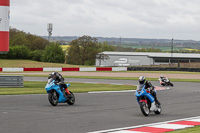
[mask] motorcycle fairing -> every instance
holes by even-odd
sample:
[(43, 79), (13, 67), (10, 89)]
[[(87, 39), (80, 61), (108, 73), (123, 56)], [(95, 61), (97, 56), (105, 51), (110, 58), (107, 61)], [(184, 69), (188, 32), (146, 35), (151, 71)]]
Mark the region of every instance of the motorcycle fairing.
[[(51, 90), (54, 90), (58, 93), (59, 97), (58, 101), (59, 103), (64, 102), (68, 101), (67, 100), (64, 96), (62, 90), (59, 88), (62, 87), (57, 85), (53, 82), (56, 80), (49, 80), (48, 84), (45, 86), (45, 88), (48, 94)], [(66, 84), (68, 88), (70, 85), (70, 84)]]
[[(135, 94), (135, 95), (137, 98), (138, 104), (139, 102), (139, 98), (144, 96), (148, 98), (151, 102), (152, 104), (155, 100), (155, 99), (151, 94), (146, 92), (145, 85), (142, 85), (138, 86), (137, 90)], [(139, 87), (139, 91), (138, 89)], [(142, 88), (142, 89), (141, 90), (141, 88)]]

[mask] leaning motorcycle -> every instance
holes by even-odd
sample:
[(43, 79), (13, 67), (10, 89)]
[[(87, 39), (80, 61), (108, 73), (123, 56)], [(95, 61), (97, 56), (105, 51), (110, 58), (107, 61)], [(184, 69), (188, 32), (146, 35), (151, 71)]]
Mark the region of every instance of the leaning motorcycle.
[(174, 86), (170, 81), (168, 78), (166, 78), (163, 80), (160, 78), (158, 79), (161, 85), (164, 86), (172, 86), (173, 87)]
[(151, 113), (149, 112), (154, 112), (156, 114), (160, 114), (162, 110), (161, 105), (156, 104), (155, 102), (155, 98), (151, 95), (150, 91), (145, 89), (145, 85), (138, 85), (137, 88), (135, 95), (137, 98), (138, 103), (140, 106), (141, 111), (145, 117), (146, 116), (147, 116)]
[[(61, 89), (61, 86), (60, 86), (55, 83), (55, 79), (54, 81), (51, 77), (51, 79), (49, 79), (47, 84), (46, 84), (45, 88), (48, 94), (48, 99), (51, 105), (55, 106), (59, 103), (68, 103), (69, 105), (73, 105), (75, 102), (75, 98), (74, 94), (70, 91), (70, 92), (72, 95), (72, 97), (70, 98), (65, 98), (65, 97)], [(66, 84), (68, 88), (70, 85), (70, 84)]]

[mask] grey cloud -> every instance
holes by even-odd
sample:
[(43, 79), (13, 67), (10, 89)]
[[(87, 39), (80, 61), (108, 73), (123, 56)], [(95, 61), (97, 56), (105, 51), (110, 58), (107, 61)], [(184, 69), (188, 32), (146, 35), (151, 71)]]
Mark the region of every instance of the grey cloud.
[(11, 0), (11, 26), (18, 28), (18, 27), (27, 32), (40, 35), (46, 35), (46, 24), (50, 22), (54, 24), (53, 35), (75, 35), (80, 36), (85, 34), (93, 36), (98, 36), (113, 37), (115, 36), (149, 38), (168, 38), (174, 34), (181, 39), (194, 39), (199, 40), (199, 33), (198, 29), (200, 28), (198, 24), (200, 23), (200, 7), (199, 9), (200, 1), (198, 0), (126, 0), (57, 0), (59, 1), (51, 0)]

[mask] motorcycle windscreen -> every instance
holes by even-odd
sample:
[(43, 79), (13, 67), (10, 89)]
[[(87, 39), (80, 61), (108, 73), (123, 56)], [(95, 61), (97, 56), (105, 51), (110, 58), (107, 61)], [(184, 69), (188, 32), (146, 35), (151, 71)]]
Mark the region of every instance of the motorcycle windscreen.
[(136, 91), (138, 92), (142, 90), (145, 86), (146, 85), (137, 85), (137, 87)]

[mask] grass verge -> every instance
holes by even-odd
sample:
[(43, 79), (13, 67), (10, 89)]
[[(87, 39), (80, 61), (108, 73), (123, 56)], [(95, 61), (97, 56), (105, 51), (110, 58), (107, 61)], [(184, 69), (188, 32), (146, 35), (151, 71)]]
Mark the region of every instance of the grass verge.
[(185, 130), (180, 130), (169, 132), (170, 133), (199, 133), (200, 131), (200, 126), (196, 126), (192, 128), (183, 129)]
[[(126, 90), (132, 90), (136, 89), (136, 86), (120, 85), (116, 85), (102, 84), (78, 83), (70, 83), (70, 85), (69, 90), (75, 93), (87, 92), (96, 91), (109, 91)], [(45, 86), (47, 82), (33, 81), (24, 81), (24, 87), (22, 88), (0, 88), (0, 95), (12, 95), (29, 94), (46, 94)]]
[(19, 68), (21, 67), (30, 68), (34, 67), (35, 68), (40, 67), (38, 68), (45, 67), (52, 67), (50, 68), (54, 67), (52, 68), (59, 67), (86, 67), (88, 66), (78, 65), (63, 64), (61, 63), (53, 63), (41, 62), (29, 60), (15, 59), (0, 59), (0, 65), (1, 65), (0, 67), (6, 67), (4, 68), (13, 67)]
[[(76, 78), (91, 79), (103, 79), (118, 80), (138, 80), (138, 77), (111, 77), (95, 76), (62, 76), (65, 78)], [(170, 79), (171, 82), (200, 82), (200, 80), (198, 79)], [(17, 74), (15, 75), (20, 75), (30, 77), (46, 77), (50, 76), (48, 74), (46, 75), (32, 75), (23, 73), (21, 74)], [(152, 81), (158, 81), (158, 78), (147, 78), (147, 80)], [(8, 75), (10, 74), (6, 74), (0, 73), (0, 75)], [(16, 74), (11, 74), (14, 75)]]

